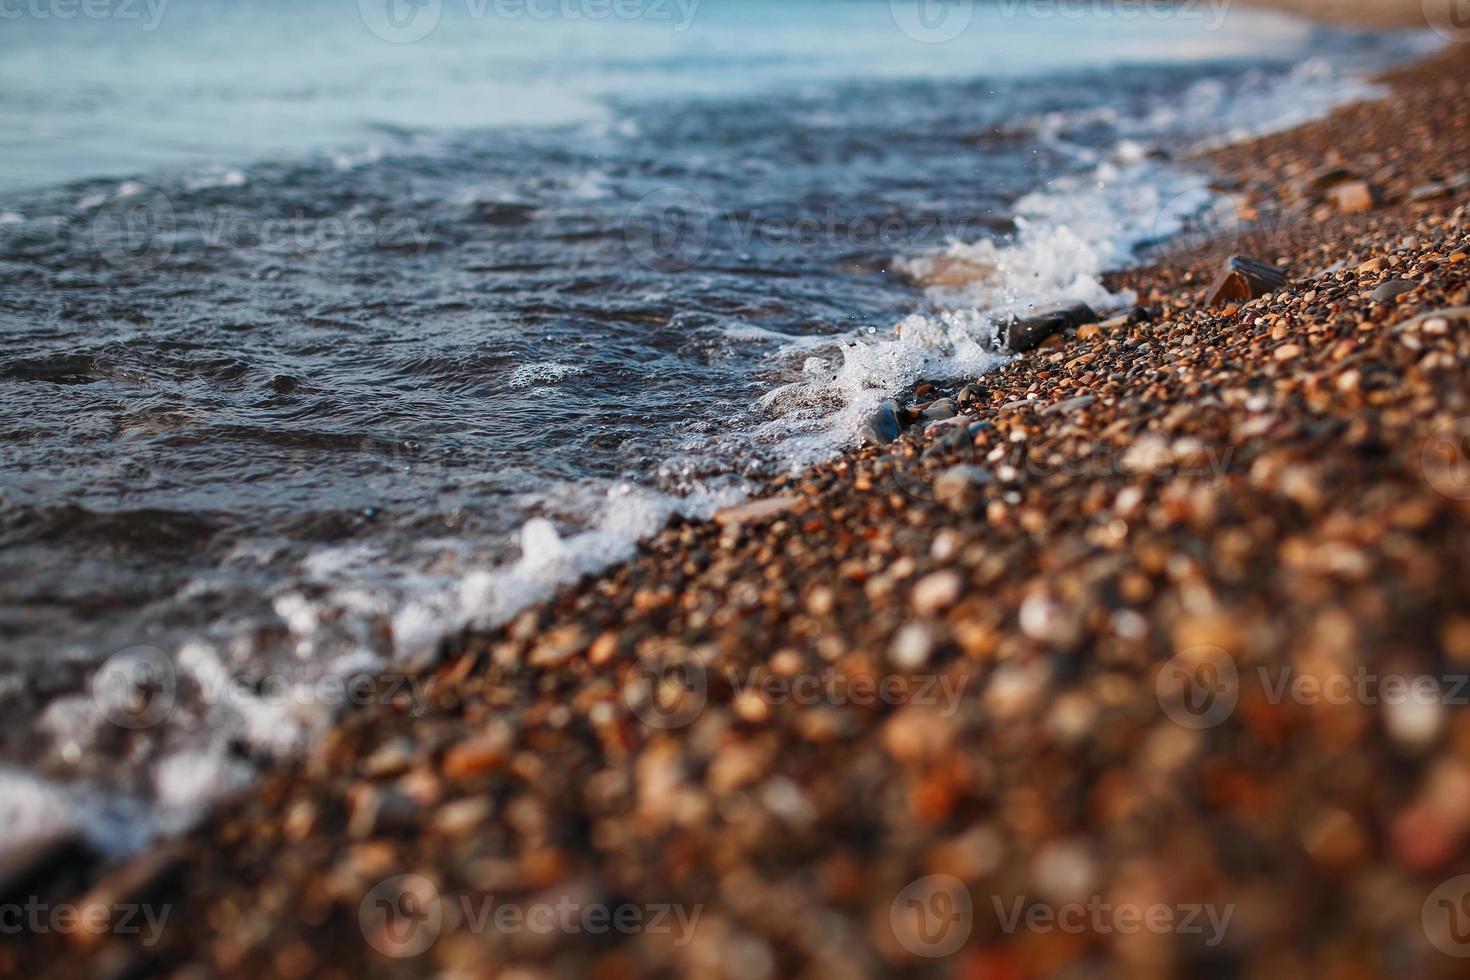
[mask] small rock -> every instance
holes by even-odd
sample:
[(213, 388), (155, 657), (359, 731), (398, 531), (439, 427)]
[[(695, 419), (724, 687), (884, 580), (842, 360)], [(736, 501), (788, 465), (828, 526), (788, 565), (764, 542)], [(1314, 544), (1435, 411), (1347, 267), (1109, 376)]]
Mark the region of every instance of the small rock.
[[(147, 852), (108, 874), (78, 904), (79, 921), (113, 922), (113, 917), (122, 914), (122, 909), (170, 898), (187, 866), (182, 847), (178, 845), (167, 845), (160, 849)], [(71, 937), (81, 945), (90, 945), (99, 942), (110, 930), (96, 931), (78, 928)]]
[(1087, 304), (1074, 304), (1043, 311), (1026, 318), (1013, 320), (1005, 328), (1005, 346), (1012, 351), (1021, 352), (1036, 348), (1053, 335), (1061, 331), (1097, 321), (1097, 314)]
[(1082, 340), (1087, 340), (1100, 335), (1103, 329), (1097, 324), (1085, 324), (1077, 329), (1077, 339)]
[(1359, 180), (1339, 184), (1326, 191), (1326, 198), (1340, 214), (1349, 215), (1365, 212), (1372, 209), (1374, 201), (1372, 191), (1366, 182)]
[(1273, 355), (1274, 359), (1278, 361), (1285, 361), (1294, 359), (1302, 354), (1303, 350), (1301, 346), (1293, 343), (1288, 343), (1276, 349)]
[(1091, 406), (1096, 401), (1095, 396), (1085, 395), (1067, 399), (1054, 403), (1043, 410), (1042, 415), (1061, 414), (1067, 414), (1079, 411)]
[(798, 504), (802, 498), (795, 495), (782, 495), (749, 502), (741, 505), (722, 509), (715, 514), (713, 519), (717, 524), (726, 525), (738, 524), (745, 521), (761, 519), (785, 512)]
[(1440, 692), (1429, 677), (1414, 678), (1409, 695), (1383, 700), (1384, 726), (1389, 736), (1397, 743), (1408, 748), (1425, 749), (1440, 735), (1445, 721), (1443, 703), (1439, 700)]
[(406, 738), (394, 738), (383, 745), (362, 761), (359, 769), (365, 777), (376, 779), (389, 778), (400, 775), (413, 765), (415, 748), (412, 741)]
[(440, 832), (453, 837), (460, 837), (482, 826), (490, 817), (492, 810), (489, 800), (479, 797), (471, 797), (452, 801), (441, 806), (434, 815), (434, 827)]
[(978, 467), (966, 465), (956, 465), (946, 470), (934, 481), (933, 490), (936, 501), (956, 511), (968, 511), (979, 505), (984, 499), (983, 489), (993, 482), (989, 473)]
[(961, 593), (963, 585), (960, 575), (950, 570), (942, 570), (926, 576), (914, 584), (912, 600), (915, 611), (921, 615), (928, 616), (943, 610), (953, 604)]
[(890, 651), (890, 660), (898, 668), (908, 670), (917, 669), (926, 663), (932, 650), (933, 638), (929, 627), (922, 623), (912, 622), (901, 627), (895, 635)]
[(443, 775), (455, 780), (467, 778), (497, 769), (507, 760), (510, 747), (510, 733), (505, 726), (497, 726), (486, 732), (470, 737), (450, 748), (446, 753), (442, 765)]
[(954, 737), (958, 727), (953, 720), (945, 717), (931, 707), (910, 704), (898, 710), (885, 722), (881, 735), (882, 745), (889, 755), (899, 762), (912, 763), (934, 758), (948, 748)]
[(21, 902), (40, 887), (85, 875), (101, 858), (97, 851), (80, 836), (69, 832), (59, 832), (53, 836), (42, 839), (24, 839), (0, 853), (0, 900)]
[(1451, 307), (1423, 313), (1396, 325), (1398, 330), (1425, 325), (1432, 321), (1438, 320), (1445, 321), (1446, 330), (1451, 322), (1470, 320), (1470, 307)]
[(961, 407), (982, 403), (988, 395), (988, 390), (982, 386), (971, 384), (963, 387), (956, 396), (956, 402)]
[(1311, 174), (1309, 178), (1312, 185), (1315, 189), (1321, 191), (1354, 179), (1356, 175), (1350, 171), (1341, 167), (1329, 165), (1318, 169)]
[(1448, 185), (1438, 182), (1431, 182), (1414, 188), (1408, 193), (1409, 200), (1416, 203), (1434, 200), (1447, 196), (1451, 193), (1451, 189)]
[(408, 797), (395, 791), (369, 784), (358, 784), (350, 794), (350, 815), (347, 830), (350, 836), (363, 839), (398, 830), (408, 830), (414, 827), (418, 806)]
[(1024, 634), (1033, 639), (1058, 647), (1069, 647), (1080, 638), (1082, 625), (1075, 616), (1047, 595), (1037, 593), (1028, 596), (1021, 604), (1018, 614), (1020, 628)]
[(1214, 307), (1233, 301), (1248, 302), (1284, 288), (1287, 282), (1285, 271), (1274, 265), (1244, 255), (1233, 255), (1226, 260), (1225, 266), (1210, 288), (1206, 305)]
[(1385, 281), (1372, 291), (1372, 298), (1375, 302), (1384, 303), (1390, 302), (1400, 296), (1417, 288), (1418, 284), (1408, 280), (1397, 279)]
[(891, 399), (887, 399), (868, 417), (863, 434), (865, 440), (874, 445), (884, 445), (897, 439), (901, 432), (897, 403)]
[(942, 398), (936, 400), (923, 410), (922, 415), (925, 419), (934, 420), (942, 420), (952, 418), (958, 414), (958, 409), (954, 400), (949, 398)]
[(588, 638), (582, 629), (577, 624), (567, 624), (555, 628), (547, 632), (531, 651), (527, 659), (532, 666), (545, 669), (562, 666), (585, 649), (588, 643)]

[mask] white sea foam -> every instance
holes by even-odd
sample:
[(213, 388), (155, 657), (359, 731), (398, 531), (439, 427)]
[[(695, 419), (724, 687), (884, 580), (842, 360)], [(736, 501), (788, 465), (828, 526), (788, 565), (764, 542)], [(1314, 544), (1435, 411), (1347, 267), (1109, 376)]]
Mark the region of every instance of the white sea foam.
[(245, 175), (241, 171), (234, 169), (223, 169), (221, 170), (212, 170), (185, 178), (185, 186), (191, 190), (207, 189), (244, 186), (247, 182)]
[[(54, 783), (32, 774), (0, 766), (0, 824), (5, 827), (7, 848), (20, 847), (64, 834), (78, 834), (107, 856), (120, 857), (140, 849), (159, 831), (151, 807), (132, 797), (112, 793), (104, 794), (81, 785)], [(196, 804), (207, 798), (197, 797)]]
[(545, 384), (553, 384), (567, 378), (585, 373), (585, 369), (574, 365), (553, 361), (542, 361), (520, 365), (512, 372), (509, 382), (512, 388), (522, 388)]

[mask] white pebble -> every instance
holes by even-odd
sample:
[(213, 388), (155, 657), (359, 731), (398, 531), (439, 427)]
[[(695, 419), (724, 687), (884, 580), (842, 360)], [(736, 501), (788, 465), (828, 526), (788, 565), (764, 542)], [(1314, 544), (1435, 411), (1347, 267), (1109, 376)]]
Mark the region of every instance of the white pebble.
[(962, 590), (962, 582), (958, 574), (950, 570), (943, 570), (931, 574), (919, 580), (914, 586), (912, 600), (915, 611), (921, 615), (928, 616), (943, 610), (955, 602)]

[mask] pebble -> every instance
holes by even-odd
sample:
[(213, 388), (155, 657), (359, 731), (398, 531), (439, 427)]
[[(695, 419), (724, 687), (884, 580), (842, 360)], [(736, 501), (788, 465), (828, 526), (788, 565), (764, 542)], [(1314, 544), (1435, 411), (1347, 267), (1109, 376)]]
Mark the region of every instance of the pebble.
[(961, 388), (956, 397), (956, 403), (961, 407), (967, 407), (973, 404), (977, 405), (984, 402), (988, 395), (988, 391), (982, 386), (973, 384), (967, 384)]
[(1097, 314), (1087, 304), (1071, 304), (1040, 312), (1028, 317), (1011, 321), (1004, 330), (1004, 345), (1013, 352), (1025, 352), (1036, 348), (1052, 338), (1059, 332), (1097, 321)]
[(891, 399), (887, 399), (866, 420), (863, 433), (864, 439), (869, 443), (875, 445), (885, 445), (897, 439), (902, 430), (899, 420), (897, 403)]
[(1207, 293), (1206, 305), (1217, 307), (1230, 302), (1248, 302), (1270, 294), (1286, 285), (1286, 274), (1284, 270), (1270, 263), (1244, 255), (1232, 255), (1225, 262), (1223, 267)]
[(441, 767), (444, 775), (451, 780), (465, 780), (497, 769), (505, 763), (509, 754), (511, 733), (508, 725), (499, 722), (486, 732), (470, 736), (449, 749), (446, 753)]
[(1052, 404), (1043, 410), (1043, 414), (1049, 415), (1056, 414), (1068, 414), (1080, 411), (1089, 407), (1094, 404), (1096, 400), (1095, 396), (1086, 395), (1063, 400)]
[(933, 635), (929, 627), (922, 623), (913, 622), (902, 626), (895, 635), (890, 651), (890, 659), (894, 666), (902, 670), (913, 670), (923, 666), (928, 661), (933, 645)]
[(1371, 297), (1375, 302), (1384, 303), (1389, 302), (1417, 288), (1419, 284), (1406, 280), (1396, 279), (1384, 282), (1373, 290)]
[(352, 789), (349, 809), (350, 815), (346, 829), (349, 836), (360, 839), (364, 839), (401, 830), (413, 830), (420, 807), (412, 799), (393, 790), (370, 784), (360, 784)]
[(411, 739), (404, 738), (394, 738), (382, 745), (364, 760), (359, 768), (364, 776), (374, 779), (390, 778), (400, 775), (411, 767), (415, 759), (415, 746)]
[(931, 420), (946, 420), (955, 417), (958, 413), (958, 409), (954, 400), (949, 398), (942, 398), (930, 403), (921, 413), (923, 418)]
[(1071, 646), (1078, 638), (1080, 624), (1053, 599), (1045, 594), (1032, 594), (1023, 601), (1019, 610), (1019, 625), (1023, 633), (1033, 639), (1060, 647)]
[(982, 468), (970, 465), (960, 464), (951, 467), (942, 472), (933, 485), (933, 492), (936, 501), (956, 511), (966, 511), (979, 506), (985, 499), (986, 488), (994, 482), (989, 472)]
[(1334, 186), (1326, 192), (1327, 199), (1340, 214), (1347, 215), (1357, 214), (1371, 210), (1374, 203), (1373, 195), (1368, 183), (1361, 181), (1352, 181)]
[(960, 575), (950, 570), (942, 570), (928, 575), (916, 582), (913, 589), (912, 600), (915, 611), (921, 616), (929, 616), (941, 611), (954, 603), (961, 593), (963, 585)]
[(787, 494), (761, 499), (719, 510), (713, 517), (714, 522), (721, 525), (737, 525), (747, 521), (762, 520), (788, 511), (797, 506), (802, 500), (799, 496)]

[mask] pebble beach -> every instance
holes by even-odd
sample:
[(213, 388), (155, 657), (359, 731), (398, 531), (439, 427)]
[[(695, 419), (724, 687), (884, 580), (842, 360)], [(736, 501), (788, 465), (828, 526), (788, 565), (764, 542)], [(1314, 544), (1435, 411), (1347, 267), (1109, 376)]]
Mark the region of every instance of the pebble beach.
[[(1131, 308), (1054, 317), (1025, 331), (1025, 352), (969, 383), (917, 384), (872, 419), (866, 444), (701, 522), (675, 518), (632, 559), (487, 633), (463, 636), (415, 675), (384, 677), (385, 697), (349, 713), (321, 742), (183, 835), (112, 866), (68, 836), (7, 860), (0, 888), (80, 908), (168, 910), (131, 931), (30, 932), (0, 944), (0, 974), (33, 977), (699, 976), (704, 977), (1463, 976), (1470, 950), (1470, 364), (1470, 48), (1457, 44), (1381, 79), (1385, 94), (1302, 127), (1210, 151), (1197, 159), (1228, 203), (1107, 286), (1137, 293)], [(1377, 27), (1424, 26), (1419, 4), (1277, 4)]]

